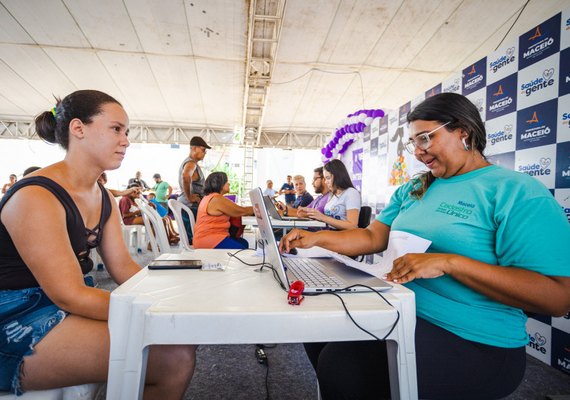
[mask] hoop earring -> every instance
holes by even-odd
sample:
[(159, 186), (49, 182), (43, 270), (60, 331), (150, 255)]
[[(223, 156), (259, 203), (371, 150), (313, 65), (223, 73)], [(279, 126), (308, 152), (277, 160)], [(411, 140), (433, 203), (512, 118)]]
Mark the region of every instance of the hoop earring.
[(470, 147), (466, 142), (466, 138), (462, 138), (462, 142), (464, 147), (464, 150), (468, 151), (470, 148)]

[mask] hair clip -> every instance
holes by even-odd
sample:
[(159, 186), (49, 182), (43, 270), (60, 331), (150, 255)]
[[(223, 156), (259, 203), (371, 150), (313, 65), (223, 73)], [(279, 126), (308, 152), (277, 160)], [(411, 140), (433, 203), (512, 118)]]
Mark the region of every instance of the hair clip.
[(53, 107), (51, 110), (52, 115), (55, 117), (56, 117), (56, 107)]

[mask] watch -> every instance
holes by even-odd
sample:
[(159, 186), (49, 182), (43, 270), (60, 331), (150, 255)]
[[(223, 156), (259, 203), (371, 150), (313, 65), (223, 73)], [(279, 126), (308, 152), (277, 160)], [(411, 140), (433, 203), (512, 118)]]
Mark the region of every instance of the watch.
[(284, 211), (283, 210), (283, 215), (286, 216), (288, 216), (288, 207), (286, 204), (285, 208), (286, 207)]

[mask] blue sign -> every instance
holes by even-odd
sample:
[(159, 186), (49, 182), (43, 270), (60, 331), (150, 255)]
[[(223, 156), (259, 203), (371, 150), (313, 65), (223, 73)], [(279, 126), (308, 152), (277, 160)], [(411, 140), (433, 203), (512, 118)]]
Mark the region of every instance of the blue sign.
[(486, 110), (486, 120), (490, 120), (509, 113), (516, 111), (517, 101), (517, 73), (515, 73), (499, 81), (492, 84), (487, 87)]
[(560, 52), (559, 73), (559, 97), (570, 93), (570, 47)]
[(379, 120), (379, 134), (380, 135), (384, 134), (388, 132), (388, 117), (387, 115)]
[(553, 54), (557, 53), (560, 49), (561, 13), (558, 14), (541, 24), (533, 28), (519, 37), (519, 71)]
[(376, 138), (375, 138), (371, 140), (370, 149), (370, 156), (372, 157), (376, 157), (378, 154), (378, 144), (379, 140), (377, 136)]
[(363, 133), (363, 141), (366, 142), (370, 140), (371, 136), (371, 130), (369, 125), (368, 127), (364, 128)]
[[(556, 368), (566, 373), (566, 374), (570, 374), (570, 347), (568, 344), (568, 333), (553, 327), (551, 335), (551, 365)], [(568, 317), (568, 314), (565, 316)]]
[(442, 84), (440, 83), (437, 85), (425, 92), (425, 97), (426, 99), (430, 97), (434, 96), (441, 93), (442, 91)]
[(558, 100), (554, 99), (549, 101), (518, 111), (517, 116), (517, 133), (516, 148), (517, 150), (552, 144), (556, 142)]
[(406, 103), (399, 108), (399, 125), (402, 125), (406, 123), (407, 121), (407, 115), (409, 112), (411, 108), (411, 101)]
[(570, 142), (557, 143), (556, 165), (556, 169), (555, 188), (570, 188)]
[(467, 95), (472, 93), (486, 86), (486, 57), (473, 64), (462, 71), (462, 94)]

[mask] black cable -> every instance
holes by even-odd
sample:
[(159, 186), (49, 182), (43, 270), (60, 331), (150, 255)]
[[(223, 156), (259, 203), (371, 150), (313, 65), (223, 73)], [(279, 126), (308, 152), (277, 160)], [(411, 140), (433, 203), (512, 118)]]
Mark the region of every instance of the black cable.
[[(340, 299), (342, 305), (345, 311), (355, 326), (361, 330), (374, 338), (379, 341), (384, 341), (392, 333), (400, 319), (400, 315), (399, 310), (390, 303), (379, 291), (372, 288), (366, 285), (360, 284), (355, 284), (344, 288), (331, 290), (331, 291), (316, 293), (304, 293), (305, 296), (317, 296), (329, 294), (334, 296)], [(356, 322), (350, 313), (342, 297), (338, 295), (338, 292), (345, 292), (349, 289), (355, 287), (364, 287), (377, 294), (389, 305), (396, 310), (397, 316), (395, 321), (390, 329), (386, 335), (382, 338), (378, 337), (362, 327)]]
[(228, 252), (228, 256), (235, 258), (239, 261), (245, 265), (250, 266), (261, 266), (263, 267), (265, 263), (265, 255), (263, 251), (263, 256), (262, 263), (249, 263), (245, 261), (238, 257), (237, 258), (237, 254), (245, 250), (254, 250), (252, 249), (242, 249), (240, 250), (239, 250), (234, 253)]
[(254, 250), (252, 249), (245, 249), (239, 250), (234, 253), (228, 252), (227, 254), (231, 257), (235, 258), (239, 261), (245, 265), (250, 266), (260, 266), (259, 271), (260, 273), (263, 269), (264, 266), (272, 270), (273, 275), (276, 280), (280, 285), (282, 289), (287, 290), (285, 284), (281, 280), (275, 268), (270, 264), (265, 262), (265, 248), (261, 246), (262, 250), (262, 263), (248, 263), (235, 255), (244, 250)]
[(520, 10), (515, 20), (511, 25), (508, 30), (499, 43), (496, 47), (494, 51), (496, 51), (502, 44), (505, 39), (514, 27), (515, 25), (518, 21), (523, 12), (527, 6), (529, 4), (530, 0), (527, 0), (526, 2)]
[(256, 358), (259, 364), (265, 365), (266, 369), (265, 380), (266, 396), (266, 400), (270, 400), (270, 395), (268, 378), (269, 374), (269, 367), (268, 358), (264, 350), (265, 346), (266, 345), (258, 344), (256, 346), (256, 350), (255, 352)]

